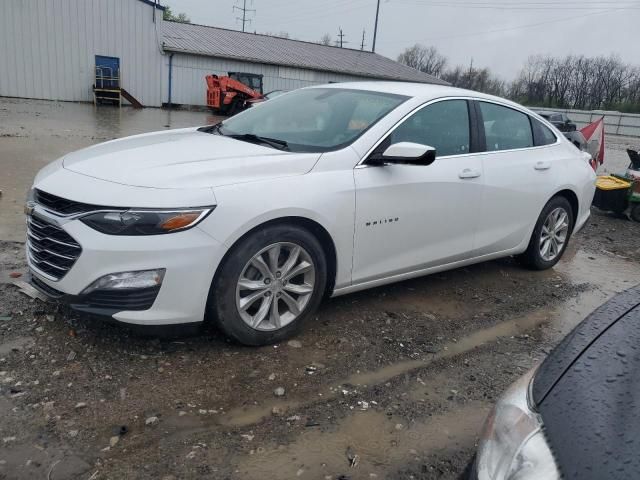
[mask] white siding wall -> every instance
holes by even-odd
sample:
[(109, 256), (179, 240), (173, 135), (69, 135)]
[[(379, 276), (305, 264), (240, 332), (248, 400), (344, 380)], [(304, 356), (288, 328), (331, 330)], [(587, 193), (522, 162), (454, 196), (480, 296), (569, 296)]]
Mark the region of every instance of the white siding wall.
[(161, 105), (162, 85), (162, 57), (156, 35), (156, 25), (160, 32), (161, 25), (153, 22), (154, 11), (157, 22), (161, 21), (162, 12), (147, 4), (136, 0), (4, 0), (0, 17), (0, 96), (76, 101), (94, 101), (91, 87), (94, 82), (95, 55), (120, 57), (121, 85), (146, 106), (157, 106)]
[[(289, 67), (271, 65), (179, 53), (175, 53), (173, 58), (172, 77), (172, 103), (188, 105), (206, 105), (206, 85), (205, 76), (210, 74), (225, 75), (229, 72), (244, 72), (264, 75), (263, 81), (265, 93), (274, 90), (291, 90), (307, 86), (332, 82), (345, 82), (372, 79), (349, 75)], [(163, 77), (167, 79), (163, 83), (165, 87), (162, 96), (164, 104), (168, 101), (168, 74), (169, 56), (172, 52), (167, 52), (164, 58)]]

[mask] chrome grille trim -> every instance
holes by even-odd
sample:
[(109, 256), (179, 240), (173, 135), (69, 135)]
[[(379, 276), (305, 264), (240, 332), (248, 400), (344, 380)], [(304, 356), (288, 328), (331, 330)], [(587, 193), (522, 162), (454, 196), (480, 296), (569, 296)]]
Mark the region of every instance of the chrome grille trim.
[(43, 219), (32, 215), (27, 217), (27, 253), (32, 268), (47, 278), (56, 281), (62, 279), (75, 263), (82, 251), (81, 245), (63, 229)]

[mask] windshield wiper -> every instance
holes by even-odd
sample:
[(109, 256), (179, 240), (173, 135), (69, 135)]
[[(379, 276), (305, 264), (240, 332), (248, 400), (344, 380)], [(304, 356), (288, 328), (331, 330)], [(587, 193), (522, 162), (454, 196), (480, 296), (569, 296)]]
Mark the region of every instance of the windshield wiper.
[(290, 150), (287, 142), (283, 140), (246, 133), (244, 134), (238, 134), (224, 133), (222, 129), (222, 122), (214, 125), (203, 127), (197, 130), (207, 133), (215, 134), (228, 137), (239, 140), (259, 144), (264, 144), (280, 150)]
[(231, 138), (243, 141), (254, 143), (260, 143), (265, 144), (277, 149), (282, 150), (288, 150), (289, 148), (287, 142), (283, 140), (266, 137), (259, 136), (254, 134), (222, 134), (218, 129), (218, 133)]

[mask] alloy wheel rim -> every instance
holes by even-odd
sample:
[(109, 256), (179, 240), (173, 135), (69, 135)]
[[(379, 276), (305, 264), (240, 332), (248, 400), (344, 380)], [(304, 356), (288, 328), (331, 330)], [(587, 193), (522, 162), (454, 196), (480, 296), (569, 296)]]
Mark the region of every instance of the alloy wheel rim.
[(264, 248), (251, 258), (244, 267), (237, 282), (236, 293), (236, 308), (242, 319), (249, 327), (261, 331), (273, 331), (284, 327), (298, 318), (304, 310), (312, 297), (315, 287), (315, 267), (313, 261), (307, 251), (299, 245), (288, 242), (278, 242)]
[(543, 225), (540, 236), (540, 254), (543, 260), (548, 261), (553, 261), (559, 256), (563, 249), (566, 242), (569, 229), (569, 216), (567, 212), (564, 208), (558, 207), (550, 212)]

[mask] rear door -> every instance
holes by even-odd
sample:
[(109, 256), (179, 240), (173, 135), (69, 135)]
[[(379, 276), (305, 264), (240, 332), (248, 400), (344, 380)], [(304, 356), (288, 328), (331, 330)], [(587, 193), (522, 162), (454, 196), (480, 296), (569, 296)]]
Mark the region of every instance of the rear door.
[(553, 185), (552, 177), (556, 160), (550, 145), (557, 142), (557, 137), (544, 125), (520, 111), (501, 104), (485, 101), (478, 101), (476, 105), (479, 118), (479, 125), (484, 134), (487, 152), (483, 155), (484, 189), (481, 213), (476, 238), (477, 255), (485, 255), (512, 249), (526, 241), (545, 203), (550, 196)]

